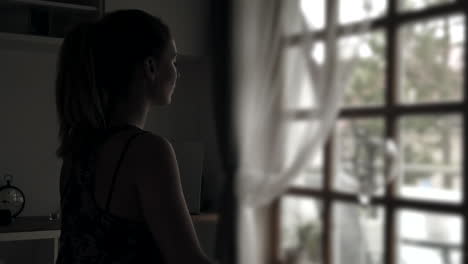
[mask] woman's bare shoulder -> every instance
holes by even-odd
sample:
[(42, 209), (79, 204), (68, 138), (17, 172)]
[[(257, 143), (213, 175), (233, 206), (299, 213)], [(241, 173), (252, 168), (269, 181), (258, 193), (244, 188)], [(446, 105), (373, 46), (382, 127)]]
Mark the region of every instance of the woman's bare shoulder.
[(148, 131), (144, 131), (146, 132), (139, 136), (134, 140), (133, 146), (134, 150), (136, 150), (136, 154), (147, 156), (148, 155), (170, 155), (173, 151), (173, 147), (168, 139), (160, 135)]
[(134, 169), (132, 170), (136, 173), (135, 180), (145, 182), (149, 177), (151, 181), (158, 180), (163, 180), (168, 177), (154, 177), (157, 175), (168, 175), (170, 179), (178, 176), (178, 167), (175, 152), (169, 140), (162, 136), (152, 133), (144, 133), (135, 139), (132, 145), (131, 165)]

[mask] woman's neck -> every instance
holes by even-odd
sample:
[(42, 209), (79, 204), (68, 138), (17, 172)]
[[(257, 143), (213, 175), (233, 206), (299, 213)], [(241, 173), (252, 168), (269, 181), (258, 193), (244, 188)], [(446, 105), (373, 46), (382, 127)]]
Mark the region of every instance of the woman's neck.
[(149, 109), (149, 105), (146, 103), (134, 104), (128, 103), (126, 104), (117, 104), (110, 119), (109, 126), (129, 125), (133, 125), (138, 127), (143, 130), (145, 125), (147, 116)]

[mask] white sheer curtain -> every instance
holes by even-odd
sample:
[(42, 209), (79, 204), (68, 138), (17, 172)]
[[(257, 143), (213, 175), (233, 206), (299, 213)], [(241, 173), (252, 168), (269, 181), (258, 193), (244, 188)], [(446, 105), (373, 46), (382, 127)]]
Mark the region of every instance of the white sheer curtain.
[[(233, 6), (234, 98), (235, 102), (233, 111), (236, 128), (236, 137), (239, 148), (240, 166), (237, 172), (236, 192), (239, 206), (239, 215), (237, 220), (239, 233), (238, 246), (238, 263), (247, 264), (267, 263), (268, 217), (266, 207), (279, 195), (287, 189), (290, 184), (312, 159), (327, 138), (337, 117), (344, 88), (348, 85), (353, 64), (353, 59), (340, 60), (338, 54), (337, 25), (337, 0), (327, 0), (325, 34), (319, 42), (314, 33), (314, 26), (309, 23), (301, 10), (301, 0), (235, 0)], [(301, 137), (294, 141), (299, 142), (287, 160), (284, 151), (289, 136), (287, 109), (305, 102), (310, 103), (304, 116), (307, 123), (307, 127)], [(288, 50), (289, 44), (285, 37), (294, 33), (300, 33), (297, 41), (296, 52), (293, 56)], [(305, 98), (300, 91), (300, 87), (306, 87), (309, 98)], [(320, 49), (318, 42), (322, 43), (323, 53)]]

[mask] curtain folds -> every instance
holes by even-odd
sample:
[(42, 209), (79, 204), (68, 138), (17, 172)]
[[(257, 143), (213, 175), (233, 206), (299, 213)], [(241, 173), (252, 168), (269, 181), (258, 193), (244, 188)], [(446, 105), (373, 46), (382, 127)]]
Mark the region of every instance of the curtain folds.
[[(345, 56), (340, 55), (341, 46), (337, 36), (337, 0), (327, 0), (325, 28), (321, 34), (317, 34), (318, 28), (311, 24), (301, 3), (306, 0), (229, 0), (225, 1), (212, 1), (213, 54), (215, 115), (225, 179), (219, 210), (220, 216), (217, 229), (216, 258), (220, 264), (269, 264), (269, 207), (272, 201), (284, 192), (314, 159), (330, 133), (338, 115), (345, 87), (349, 84), (352, 71), (355, 65), (353, 54), (359, 43), (352, 43)], [(301, 109), (300, 133), (290, 127), (296, 123), (292, 114)], [(368, 24), (352, 29), (356, 34), (367, 30)]]
[[(234, 137), (238, 150), (238, 162), (233, 179), (234, 194), (236, 201), (237, 211), (237, 263), (259, 264), (267, 263), (268, 219), (268, 207), (274, 199), (284, 192), (313, 159), (328, 137), (337, 118), (340, 107), (344, 89), (349, 83), (354, 63), (353, 56), (340, 56), (339, 49), (336, 0), (327, 0), (325, 31), (319, 38), (317, 29), (307, 21), (307, 10), (301, 9), (301, 0), (235, 0), (232, 7), (232, 49), (233, 55), (232, 86)], [(305, 128), (299, 136), (290, 129), (293, 118), (287, 114), (302, 108)], [(296, 36), (296, 43), (291, 43), (289, 36)], [(358, 33), (365, 27), (355, 29)], [(290, 144), (292, 138), (297, 144)], [(325, 47), (321, 52), (320, 46)]]

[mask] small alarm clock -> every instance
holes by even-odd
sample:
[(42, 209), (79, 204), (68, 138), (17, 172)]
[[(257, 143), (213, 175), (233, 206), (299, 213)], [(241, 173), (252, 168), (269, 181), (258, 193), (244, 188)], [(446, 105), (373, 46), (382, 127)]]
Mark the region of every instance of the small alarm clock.
[(9, 210), (11, 213), (11, 217), (14, 218), (18, 216), (23, 210), (25, 206), (25, 197), (23, 192), (19, 188), (12, 185), (11, 184), (13, 177), (11, 174), (5, 174), (4, 178), (6, 182), (6, 185), (0, 187), (0, 210)]

